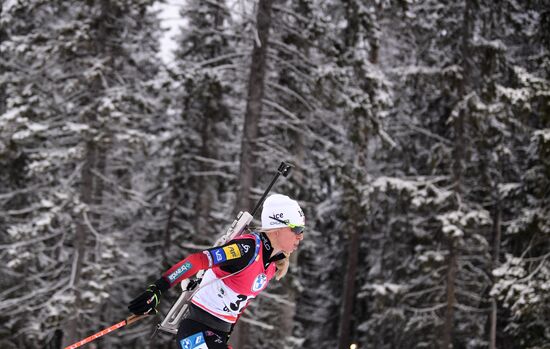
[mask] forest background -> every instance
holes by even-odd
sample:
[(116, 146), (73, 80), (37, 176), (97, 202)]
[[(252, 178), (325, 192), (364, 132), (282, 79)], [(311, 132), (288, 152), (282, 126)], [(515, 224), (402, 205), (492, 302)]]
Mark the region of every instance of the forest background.
[[(0, 348), (60, 348), (127, 317), (126, 304), (171, 265), (191, 253), (210, 246), (240, 210), (251, 210), (283, 159), (295, 164), (290, 178), (278, 182), (274, 190), (300, 200), (308, 221), (304, 242), (292, 258), (290, 274), (281, 282), (276, 282), (247, 309), (232, 339), (238, 348), (349, 348), (352, 343), (362, 348), (550, 348), (550, 1), (422, 0), (280, 0), (234, 1), (214, 0), (177, 2), (181, 22), (172, 64), (159, 60), (160, 23), (154, 0), (90, 0), (84, 1), (2, 0), (0, 24)], [(176, 342), (167, 334), (148, 339), (158, 319), (147, 319), (97, 340), (89, 348), (176, 348)], [(173, 289), (161, 302), (164, 315), (179, 293)]]

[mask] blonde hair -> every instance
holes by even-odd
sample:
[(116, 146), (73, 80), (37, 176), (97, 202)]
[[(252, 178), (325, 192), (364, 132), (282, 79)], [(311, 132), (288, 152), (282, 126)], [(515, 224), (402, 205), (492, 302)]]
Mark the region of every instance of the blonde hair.
[[(289, 259), (290, 253), (282, 252), (285, 256), (285, 258), (277, 261), (275, 262), (276, 270), (275, 278), (279, 281), (280, 280), (287, 274), (289, 267), (290, 261)], [(254, 230), (258, 232), (269, 233), (279, 228), (274, 228), (276, 229), (260, 229)]]
[(290, 261), (289, 260), (289, 254), (285, 253), (284, 252), (285, 258), (280, 260), (279, 260), (275, 262), (276, 268), (276, 272), (275, 276), (276, 280), (280, 280), (287, 274), (289, 266)]

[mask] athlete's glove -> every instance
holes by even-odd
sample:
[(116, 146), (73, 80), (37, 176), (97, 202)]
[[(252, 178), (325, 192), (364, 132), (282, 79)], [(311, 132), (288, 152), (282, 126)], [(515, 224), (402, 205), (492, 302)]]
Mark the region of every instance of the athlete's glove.
[(129, 311), (136, 315), (153, 314), (158, 313), (157, 307), (160, 303), (160, 299), (162, 292), (169, 288), (165, 286), (169, 283), (162, 278), (156, 281), (155, 284), (149, 285), (145, 292), (130, 302), (128, 306)]

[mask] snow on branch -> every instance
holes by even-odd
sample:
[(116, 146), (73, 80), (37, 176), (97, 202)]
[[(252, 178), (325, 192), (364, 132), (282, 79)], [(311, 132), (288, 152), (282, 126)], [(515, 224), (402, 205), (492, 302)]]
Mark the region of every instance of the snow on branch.
[(203, 157), (204, 156), (194, 155), (190, 157), (194, 160), (210, 164), (216, 167), (222, 168), (227, 167), (232, 168), (239, 167), (237, 166), (239, 165), (234, 162), (230, 161), (224, 161), (216, 159)]
[(490, 292), (491, 296), (495, 297), (503, 303), (504, 307), (508, 308), (512, 311), (514, 318), (519, 318), (540, 308), (539, 305), (544, 304), (547, 300), (547, 295), (550, 290), (550, 264), (548, 260), (550, 253), (544, 255), (536, 258), (530, 258), (516, 257), (511, 254), (505, 254), (506, 261), (499, 267), (493, 270), (493, 274), (498, 280), (493, 286)]
[(102, 174), (98, 171), (92, 169), (92, 173), (107, 183), (111, 184), (112, 186), (121, 192), (123, 192), (129, 194), (135, 200), (145, 207), (150, 207), (150, 204), (143, 198), (143, 194), (139, 192), (137, 192), (133, 190), (124, 188), (114, 181), (108, 178)]
[(224, 172), (226, 171), (194, 171), (190, 172), (191, 177), (192, 176), (199, 177), (211, 176), (215, 176), (232, 180), (236, 178), (235, 174)]
[(303, 22), (305, 24), (309, 24), (311, 20), (299, 14), (294, 11), (289, 10), (286, 6), (273, 5), (273, 10), (288, 14)]
[(427, 136), (435, 139), (443, 143), (448, 145), (452, 145), (451, 141), (431, 132), (428, 130), (424, 128), (415, 125), (411, 123), (409, 123), (405, 126), (411, 127), (410, 128)]
[(263, 292), (258, 296), (263, 297), (273, 300), (277, 303), (282, 304), (289, 306), (293, 306), (292, 307), (296, 306), (296, 302), (292, 302), (287, 300), (283, 297), (279, 295), (274, 294), (267, 292)]
[(434, 312), (445, 307), (446, 307), (447, 304), (445, 303), (440, 303), (431, 307), (421, 308), (417, 308), (410, 306), (405, 306), (405, 310), (406, 309), (415, 313), (419, 313)]
[(457, 65), (451, 65), (446, 67), (417, 66), (408, 66), (389, 69), (389, 73), (392, 74), (404, 77), (418, 75), (425, 75), (429, 76), (432, 75), (436, 76), (443, 75), (454, 75), (461, 76), (461, 67)]
[(63, 234), (63, 232), (58, 232), (45, 236), (39, 237), (34, 239), (7, 244), (0, 245), (0, 250), (5, 249), (12, 249), (18, 248), (23, 246), (32, 245), (42, 241), (48, 240)]
[(398, 145), (391, 137), (387, 132), (380, 128), (378, 130), (378, 134), (382, 140), (389, 144), (391, 147), (396, 148), (398, 147)]
[(310, 75), (303, 72), (294, 65), (278, 56), (270, 51), (269, 50), (267, 55), (269, 59), (275, 62), (288, 68), (309, 83), (313, 83), (315, 82), (313, 78)]
[(227, 54), (218, 56), (214, 58), (198, 62), (189, 63), (191, 64), (188, 70), (197, 70), (207, 65), (209, 65), (222, 61), (229, 60), (234, 58), (238, 58), (247, 56), (247, 54), (245, 53), (229, 53)]
[(267, 85), (285, 93), (290, 96), (294, 97), (295, 98), (311, 111), (315, 110), (315, 108), (303, 97), (300, 94), (293, 90), (285, 86), (269, 81), (267, 81)]
[(289, 54), (298, 56), (301, 60), (301, 62), (303, 62), (310, 66), (312, 68), (317, 67), (316, 63), (312, 61), (301, 52), (299, 51), (295, 48), (280, 41), (276, 40), (270, 40), (270, 44), (271, 43), (287, 52)]
[(267, 105), (272, 107), (290, 118), (298, 123), (302, 122), (299, 117), (292, 112), (285, 108), (279, 104), (264, 97), (263, 102), (263, 103)]
[(246, 315), (241, 317), (240, 318), (239, 320), (244, 322), (245, 323), (258, 327), (264, 330), (268, 330), (271, 331), (275, 329), (276, 328), (272, 325), (269, 325), (259, 321), (253, 320), (249, 318)]

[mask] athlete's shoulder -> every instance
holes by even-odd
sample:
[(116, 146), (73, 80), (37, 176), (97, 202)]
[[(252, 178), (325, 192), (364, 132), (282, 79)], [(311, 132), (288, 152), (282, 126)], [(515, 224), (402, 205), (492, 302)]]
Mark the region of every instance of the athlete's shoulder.
[(258, 233), (246, 233), (248, 234), (243, 234), (239, 236), (238, 236), (231, 240), (232, 241), (247, 240), (251, 240), (255, 241), (260, 238), (259, 237), (260, 234)]
[(252, 236), (242, 236), (232, 240), (221, 246), (212, 248), (207, 250), (207, 256), (211, 258), (212, 262), (211, 265), (217, 266), (222, 265), (234, 264), (234, 262), (247, 262), (252, 259), (255, 253), (256, 239)]
[(239, 249), (242, 255), (249, 257), (253, 256), (255, 253), (256, 246), (259, 242), (257, 235), (253, 234), (246, 234), (238, 237), (230, 241), (227, 245), (236, 245)]

